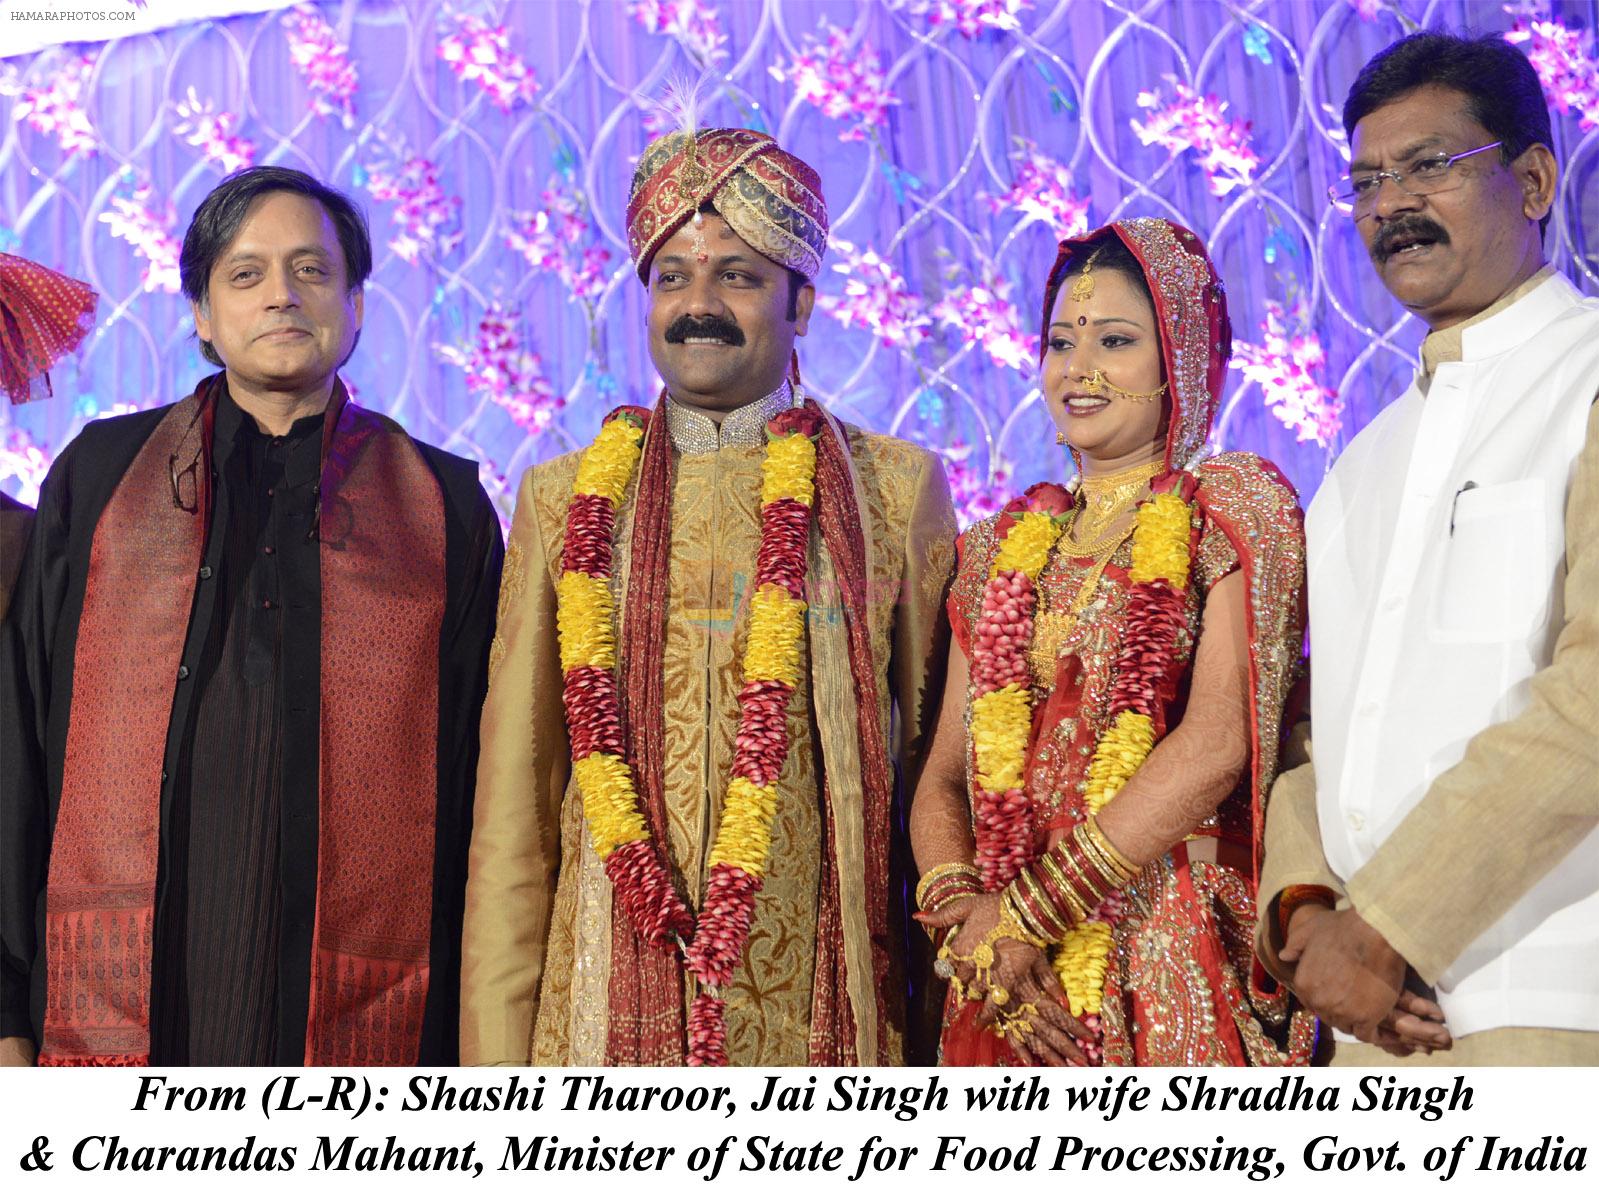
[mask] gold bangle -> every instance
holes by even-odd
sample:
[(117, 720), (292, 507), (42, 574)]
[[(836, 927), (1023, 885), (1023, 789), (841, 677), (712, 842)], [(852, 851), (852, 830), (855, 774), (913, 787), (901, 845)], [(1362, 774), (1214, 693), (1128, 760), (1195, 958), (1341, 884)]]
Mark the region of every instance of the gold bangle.
[[(1069, 926), (1031, 871), (1024, 868), (1012, 886), (1020, 886), (1031, 900), (1031, 905), (1012, 901), (1011, 907), (1019, 919), (1048, 943), (1058, 940)], [(1048, 929), (1041, 923), (1046, 918), (1053, 924)]]
[(1052, 853), (1045, 855), (1039, 860), (1069, 909), (1070, 926), (1074, 927), (1083, 923), (1089, 910), (1086, 901), (1075, 884), (1067, 878), (1065, 871)]
[(1123, 887), (1140, 873), (1140, 867), (1120, 852), (1105, 834), (1099, 824), (1095, 815), (1090, 814), (1081, 825), (1086, 840), (1098, 854), (1104, 865), (1111, 868), (1113, 875), (1121, 877)]
[(933, 886), (946, 879), (959, 876), (967, 877), (977, 881), (981, 881), (981, 872), (971, 864), (956, 861), (934, 866), (923, 875), (916, 888), (915, 897), (916, 906), (919, 910), (923, 908), (926, 895)]

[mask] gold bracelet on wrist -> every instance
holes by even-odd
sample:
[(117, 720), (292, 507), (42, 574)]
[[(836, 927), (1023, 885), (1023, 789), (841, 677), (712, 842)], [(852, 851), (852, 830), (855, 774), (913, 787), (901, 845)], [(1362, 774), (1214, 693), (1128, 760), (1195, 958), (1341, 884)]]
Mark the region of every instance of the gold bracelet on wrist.
[(1090, 908), (1087, 897), (1083, 896), (1079, 887), (1069, 878), (1053, 852), (1041, 857), (1039, 861), (1062, 900), (1068, 908), (1069, 926), (1074, 927), (1083, 923)]
[(1018, 889), (1011, 905), (1024, 925), (1037, 933), (1044, 943), (1051, 944), (1059, 939), (1070, 927), (1070, 922), (1059, 910), (1031, 869), (1024, 869), (1010, 887)]
[(1102, 830), (1095, 815), (1090, 814), (1080, 826), (1086, 846), (1091, 849), (1102, 868), (1119, 881), (1118, 888), (1123, 887), (1139, 874), (1140, 868), (1119, 852)]
[(959, 877), (970, 878), (973, 882), (972, 895), (980, 891), (981, 872), (974, 866), (963, 862), (956, 861), (938, 865), (928, 870), (921, 878), (916, 889), (915, 898), (916, 905), (919, 910), (924, 910), (926, 897), (939, 883)]
[(1021, 882), (1020, 875), (1001, 895), (1001, 923), (1008, 923), (1017, 927), (1025, 936), (1017, 939), (1030, 943), (1047, 944), (1047, 940), (1034, 921), (1030, 920), (1025, 905), (1014, 890)]
[(1001, 919), (985, 934), (984, 942), (991, 946), (1002, 938), (1008, 938), (1041, 949), (1048, 945), (1047, 941), (1029, 931), (1018, 915), (1009, 894), (1001, 894)]

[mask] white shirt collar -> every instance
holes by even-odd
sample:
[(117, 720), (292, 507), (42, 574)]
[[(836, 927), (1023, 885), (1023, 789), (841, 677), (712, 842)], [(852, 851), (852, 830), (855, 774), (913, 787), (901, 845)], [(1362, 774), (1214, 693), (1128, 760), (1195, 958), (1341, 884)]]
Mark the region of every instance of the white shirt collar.
[(1455, 326), (1427, 335), (1418, 354), (1418, 370), (1423, 379), (1431, 374), (1429, 368), (1449, 362), (1482, 360), (1508, 352), (1524, 344), (1571, 307), (1581, 302), (1582, 294), (1558, 271), (1546, 266), (1521, 286), (1476, 316)]

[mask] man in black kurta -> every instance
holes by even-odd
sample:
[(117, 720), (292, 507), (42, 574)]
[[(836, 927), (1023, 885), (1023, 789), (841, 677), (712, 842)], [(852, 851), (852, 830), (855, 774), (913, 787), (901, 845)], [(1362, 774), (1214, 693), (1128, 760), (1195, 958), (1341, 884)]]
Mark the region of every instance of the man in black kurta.
[[(0, 1037), (43, 1047), (40, 1061), (220, 1065), (455, 1061), (461, 912), (481, 700), (501, 562), (500, 528), (471, 462), (411, 440), (395, 423), (356, 408), (333, 377), (324, 408), (267, 426), (235, 400), (233, 362), (181, 405), (91, 423), (52, 466), (0, 649), (1, 753), (7, 765), (0, 807)], [(149, 869), (114, 878), (118, 854), (78, 846), (62, 823), (63, 793), (91, 818), (122, 802), (74, 784), (71, 765), (108, 761), (91, 736), (96, 718), (82, 673), (97, 687), (140, 687), (170, 700), (152, 779)], [(302, 327), (318, 330), (314, 271), (290, 266), (263, 311), (271, 347), (300, 352)], [(151, 596), (192, 595), (191, 603), (151, 621), (141, 589), (116, 594), (109, 560), (122, 556), (136, 579), (142, 548), (121, 547), (127, 527), (150, 540)], [(173, 672), (148, 688), (138, 630), (174, 622)], [(409, 810), (384, 808), (409, 760), (431, 762), (425, 796), (409, 795)], [(120, 986), (74, 991), (72, 965), (98, 964), (105, 945)], [(237, 203), (246, 242), (249, 214), (281, 195), (270, 173)], [(159, 567), (194, 546), (192, 576), (174, 593)], [(228, 344), (220, 302), (198, 310), (221, 353)], [(358, 590), (408, 573), (425, 579), (392, 604), (396, 589)], [(419, 541), (397, 518), (421, 507), (435, 517)], [(356, 288), (370, 259), (342, 245)], [(368, 677), (423, 680), (384, 696)], [(327, 222), (329, 240), (353, 236), (358, 224)], [(135, 483), (154, 463), (157, 486), (145, 498)], [(291, 198), (329, 201), (290, 178)], [(176, 553), (160, 540), (169, 525), (182, 531)], [(117, 603), (127, 605), (129, 635), (118, 634)], [(385, 881), (386, 862), (412, 877)], [(396, 725), (425, 716), (397, 739)], [(229, 284), (223, 259), (214, 286)], [(411, 736), (425, 725), (432, 746)]]

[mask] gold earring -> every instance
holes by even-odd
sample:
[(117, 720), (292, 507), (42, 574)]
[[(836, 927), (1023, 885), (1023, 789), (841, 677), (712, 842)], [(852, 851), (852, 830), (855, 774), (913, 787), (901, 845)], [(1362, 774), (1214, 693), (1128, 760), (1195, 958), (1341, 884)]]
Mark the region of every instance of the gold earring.
[(1056, 437), (1056, 444), (1059, 446), (1063, 446), (1067, 444), (1067, 439), (1065, 433), (1058, 431)]

